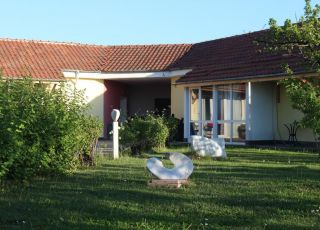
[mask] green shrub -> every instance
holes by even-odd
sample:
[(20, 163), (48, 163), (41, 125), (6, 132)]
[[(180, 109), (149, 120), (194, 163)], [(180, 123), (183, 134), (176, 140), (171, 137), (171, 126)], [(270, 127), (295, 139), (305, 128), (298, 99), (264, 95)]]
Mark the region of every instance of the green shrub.
[(79, 123), (77, 133), (78, 133), (77, 138), (78, 136), (78, 154), (80, 162), (83, 165), (94, 165), (94, 154), (98, 139), (98, 138), (101, 134), (102, 130), (102, 123), (97, 119), (91, 116), (86, 115), (82, 114), (84, 115), (78, 121)]
[(120, 143), (122, 146), (129, 147), (133, 154), (137, 154), (141, 153), (141, 151), (145, 150), (149, 150), (153, 148), (159, 148), (164, 147), (169, 135), (169, 131), (163, 118), (164, 117), (149, 114), (144, 117), (134, 117), (123, 123), (119, 132), (120, 138)]
[(164, 121), (167, 127), (168, 127), (169, 133), (168, 141), (170, 142), (173, 141), (177, 141), (179, 139), (178, 134), (178, 129), (180, 120), (176, 118), (171, 116), (163, 116)]
[(90, 143), (94, 142), (98, 135), (101, 125), (96, 121), (86, 115), (86, 107), (84, 101), (83, 93), (79, 92), (64, 84), (59, 85), (55, 90), (48, 90), (45, 84), (40, 83), (35, 85), (31, 79), (27, 78), (22, 80), (0, 79), (0, 178), (27, 179), (37, 175), (53, 173), (64, 173), (75, 168), (79, 163), (79, 154), (87, 153)]

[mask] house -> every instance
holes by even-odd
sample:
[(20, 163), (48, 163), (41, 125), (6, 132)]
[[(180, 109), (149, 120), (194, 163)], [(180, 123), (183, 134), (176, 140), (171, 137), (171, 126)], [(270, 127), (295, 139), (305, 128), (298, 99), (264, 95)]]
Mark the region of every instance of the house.
[[(41, 41), (0, 39), (0, 65), (4, 76), (18, 78), (29, 75), (36, 81), (40, 80), (52, 86), (62, 81), (72, 82), (77, 89), (85, 89), (86, 98), (91, 107), (91, 113), (101, 119), (104, 123), (104, 136), (106, 136), (112, 122), (110, 114), (112, 110), (116, 108), (121, 110), (121, 120), (125, 120), (127, 116), (135, 114), (143, 114), (147, 111), (161, 110), (167, 108), (178, 118), (184, 118), (184, 136), (187, 140), (194, 134), (210, 137), (224, 137), (227, 143), (239, 144), (288, 139), (288, 131), (284, 125), (300, 119), (302, 114), (293, 109), (283, 87), (277, 85), (277, 81), (286, 77), (281, 64), (289, 63), (297, 77), (315, 76), (315, 73), (309, 72), (304, 67), (302, 58), (296, 57), (285, 57), (281, 55), (259, 52), (259, 47), (254, 44), (254, 40), (266, 31), (260, 31), (194, 44), (105, 46), (70, 43), (64, 43)], [(301, 128), (297, 133), (298, 140), (309, 142), (314, 140), (311, 130)]]

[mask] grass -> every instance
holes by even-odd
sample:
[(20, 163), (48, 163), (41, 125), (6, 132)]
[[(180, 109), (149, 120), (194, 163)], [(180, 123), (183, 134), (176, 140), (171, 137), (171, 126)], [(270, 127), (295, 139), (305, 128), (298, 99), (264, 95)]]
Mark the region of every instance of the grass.
[[(193, 159), (195, 169), (191, 177), (191, 185), (183, 189), (157, 188), (150, 188), (145, 185), (150, 177), (145, 168), (146, 158), (123, 157), (119, 160), (100, 159), (97, 168), (84, 168), (71, 175), (48, 178), (38, 178), (27, 185), (23, 185), (10, 182), (1, 185), (0, 192), (0, 229), (311, 229), (320, 229), (320, 167), (318, 154), (281, 151), (262, 150), (243, 148), (230, 148), (226, 150), (230, 159), (223, 161), (218, 161), (210, 159)], [(175, 151), (186, 152), (188, 149), (169, 149)]]

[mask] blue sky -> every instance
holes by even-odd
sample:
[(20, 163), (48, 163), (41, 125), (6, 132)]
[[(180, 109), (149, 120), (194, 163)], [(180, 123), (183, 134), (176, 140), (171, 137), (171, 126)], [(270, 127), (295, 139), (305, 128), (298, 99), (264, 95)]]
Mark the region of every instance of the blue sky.
[[(170, 43), (191, 43), (245, 33), (267, 28), (268, 20), (271, 16), (281, 22), (288, 18), (295, 19), (303, 14), (304, 0), (2, 0), (0, 18), (0, 38), (14, 38), (59, 41), (76, 42), (94, 44), (116, 45), (123, 44), (147, 44)], [(313, 0), (313, 4), (319, 3), (320, 0)]]

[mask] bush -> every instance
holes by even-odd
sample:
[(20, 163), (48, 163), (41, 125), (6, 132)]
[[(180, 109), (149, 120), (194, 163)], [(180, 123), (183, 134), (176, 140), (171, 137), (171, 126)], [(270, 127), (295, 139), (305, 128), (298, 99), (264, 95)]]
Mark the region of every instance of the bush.
[(120, 143), (122, 146), (129, 147), (133, 154), (137, 154), (141, 153), (141, 151), (145, 150), (149, 150), (153, 148), (159, 148), (164, 147), (169, 135), (169, 131), (163, 118), (164, 117), (149, 114), (144, 117), (134, 117), (123, 123), (119, 132), (120, 138)]
[(169, 133), (168, 141), (170, 142), (173, 141), (177, 141), (179, 139), (179, 135), (178, 131), (180, 120), (172, 116), (164, 116), (163, 118), (166, 125), (168, 127)]
[(78, 138), (78, 154), (80, 162), (83, 165), (93, 165), (95, 164), (94, 159), (94, 154), (98, 139), (102, 131), (102, 125), (100, 121), (95, 118), (91, 116), (85, 115), (83, 114), (81, 118), (81, 119), (78, 120), (78, 124), (79, 123), (76, 137)]
[(0, 79), (0, 144), (1, 148), (0, 153), (0, 178), (27, 179), (37, 175), (42, 175), (52, 173), (64, 173), (75, 168), (79, 163), (79, 154), (83, 155), (88, 153), (89, 146), (93, 143), (100, 133), (100, 129), (101, 125), (94, 119), (85, 115), (87, 109), (84, 102), (83, 93), (74, 90), (70, 87), (64, 84), (59, 85), (55, 90), (49, 91), (44, 83), (35, 84), (31, 79), (27, 78), (22, 80)]

